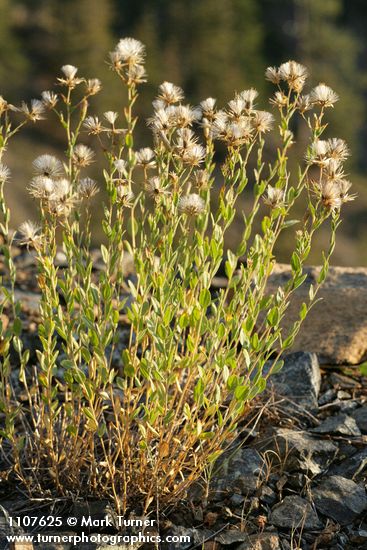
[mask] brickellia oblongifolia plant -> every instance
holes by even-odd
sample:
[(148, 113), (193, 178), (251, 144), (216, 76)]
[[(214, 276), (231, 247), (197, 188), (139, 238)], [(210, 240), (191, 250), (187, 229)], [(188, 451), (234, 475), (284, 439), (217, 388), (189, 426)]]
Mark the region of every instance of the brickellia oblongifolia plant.
[[(323, 115), (339, 98), (325, 83), (305, 92), (307, 69), (293, 60), (265, 71), (276, 90), (270, 101), (274, 114), (256, 109), (257, 91), (250, 88), (239, 93), (221, 110), (210, 97), (194, 108), (185, 103), (182, 88), (165, 81), (159, 88), (148, 123), (152, 133), (152, 147), (136, 149), (133, 137), (137, 121), (134, 111), (140, 85), (146, 81), (144, 44), (132, 38), (121, 39), (108, 59), (111, 67), (127, 91), (127, 104), (120, 113), (109, 111), (100, 116), (90, 115), (90, 98), (101, 90), (100, 80), (81, 78), (75, 66), (63, 65), (56, 90), (42, 92), (42, 98), (16, 108), (0, 97), (1, 130), (0, 161), (12, 137), (25, 125), (42, 119), (48, 110), (65, 131), (66, 153), (62, 161), (46, 153), (35, 159), (28, 189), (38, 206), (39, 220), (24, 222), (15, 234), (10, 230), (10, 213), (2, 193), (11, 175), (7, 166), (0, 164), (2, 253), (6, 270), (1, 283), (1, 312), (7, 311), (9, 323), (2, 322), (0, 402), (2, 453), (11, 470), (31, 495), (110, 497), (121, 512), (176, 502), (237, 434), (239, 422), (255, 397), (266, 388), (267, 378), (282, 367), (281, 354), (290, 347), (327, 274), (343, 203), (352, 199), (342, 165), (350, 152), (342, 138), (320, 139), (327, 126)], [(38, 285), (41, 296), (38, 331), (41, 344), (34, 362), (22, 339), (21, 305), (14, 294), (17, 276), (13, 252), (15, 242), (35, 249), (38, 266)], [(300, 307), (299, 318), (286, 335), (280, 326), (293, 293), (307, 278), (303, 271), (315, 235), (323, 223), (330, 224), (330, 245), (323, 255), (319, 280), (309, 288), (309, 301)], [(274, 247), (281, 232), (288, 228), (294, 239), (290, 281), (270, 295), (265, 288), (275, 262)], [(104, 267), (95, 277), (91, 252), (91, 203), (98, 192), (104, 237), (100, 249)], [(225, 236), (235, 218), (237, 201), (247, 186), (252, 192), (252, 207), (243, 217), (239, 244), (235, 250), (225, 250)], [(288, 155), (295, 139), (291, 129), (294, 118), (309, 131), (309, 144), (296, 170), (290, 168)], [(104, 152), (105, 163), (96, 182), (86, 173), (98, 148)], [(223, 261), (229, 285), (212, 295), (211, 283)], [(19, 380), (27, 400), (20, 400), (14, 384), (13, 353), (18, 356)], [(305, 210), (303, 221), (295, 225), (288, 215), (297, 201)], [(264, 144), (268, 134), (275, 145), (272, 162), (264, 162)], [(133, 260), (135, 275), (127, 280), (122, 266), (127, 257)], [(67, 269), (60, 269), (55, 259), (59, 245), (67, 258)], [(122, 319), (129, 338), (121, 351)], [(266, 362), (271, 361), (271, 369), (263, 370)], [(215, 152), (220, 141), (221, 156)]]

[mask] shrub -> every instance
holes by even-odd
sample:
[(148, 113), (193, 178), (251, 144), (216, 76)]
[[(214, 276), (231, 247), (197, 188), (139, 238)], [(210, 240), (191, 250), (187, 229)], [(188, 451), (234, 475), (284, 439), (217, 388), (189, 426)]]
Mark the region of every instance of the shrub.
[[(1, 164), (2, 246), (7, 273), (2, 280), (2, 310), (11, 310), (9, 326), (3, 327), (1, 346), (1, 413), (5, 421), (1, 434), (7, 460), (11, 456), (12, 470), (31, 494), (111, 496), (122, 513), (139, 506), (145, 512), (153, 505), (177, 501), (238, 433), (240, 421), (254, 398), (265, 389), (268, 377), (282, 367), (281, 354), (290, 347), (326, 276), (338, 226), (341, 204), (350, 199), (342, 165), (349, 152), (342, 139), (319, 139), (326, 128), (324, 113), (339, 97), (322, 83), (303, 96), (307, 70), (293, 60), (266, 71), (266, 76), (277, 88), (271, 102), (278, 114), (276, 145), (272, 162), (264, 162), (265, 136), (276, 122), (272, 114), (254, 108), (257, 93), (253, 88), (237, 94), (224, 111), (216, 109), (216, 101), (210, 97), (195, 108), (185, 104), (182, 89), (167, 82), (161, 84), (149, 125), (153, 133), (154, 147), (135, 150), (133, 136), (137, 120), (133, 113), (140, 83), (145, 82), (144, 46), (134, 39), (122, 39), (110, 56), (110, 66), (128, 90), (128, 102), (122, 117), (114, 112), (104, 113), (103, 119), (89, 114), (89, 98), (100, 91), (100, 81), (80, 78), (76, 67), (65, 65), (58, 80), (60, 92), (43, 91), (42, 99), (16, 109), (1, 98), (1, 155), (22, 125), (42, 118), (47, 110), (54, 114), (66, 133), (67, 149), (64, 163), (47, 153), (33, 161), (34, 176), (28, 188), (39, 208), (39, 222), (24, 222), (16, 236), (20, 244), (35, 248), (38, 265), (38, 285), (41, 292), (38, 365), (29, 365), (29, 350), (23, 347), (20, 303), (15, 299), (16, 270), (12, 257), (14, 237), (10, 230), (10, 215), (2, 193), (10, 171)], [(330, 222), (330, 246), (323, 256), (320, 278), (309, 290), (309, 302), (302, 304), (298, 320), (287, 335), (282, 332), (281, 322), (293, 293), (307, 278), (303, 271), (315, 233), (326, 220)], [(274, 247), (281, 232), (295, 226), (295, 242), (291, 259), (292, 279), (274, 294), (267, 293), (266, 283), (275, 263)], [(107, 195), (102, 207), (104, 241), (100, 248), (104, 266), (98, 277), (92, 272), (91, 237), (91, 201), (103, 180)], [(225, 236), (235, 217), (237, 201), (248, 185), (253, 195), (251, 211), (243, 215), (242, 232), (238, 249), (225, 251)], [(289, 166), (289, 152), (294, 142), (293, 119), (305, 125), (311, 137), (305, 158), (293, 172)], [(89, 134), (104, 153), (106, 162), (98, 183), (86, 176), (85, 169), (95, 159), (91, 148), (83, 144)], [(12, 386), (10, 354), (12, 349), (19, 355), (20, 378), (28, 403), (22, 404)], [(213, 294), (212, 282), (224, 260), (228, 286)], [(64, 271), (55, 264), (58, 234), (68, 262)], [(296, 202), (304, 205), (305, 214), (302, 223), (290, 219), (290, 212)], [(136, 276), (124, 277), (123, 260), (132, 257)], [(123, 346), (122, 320), (128, 321), (128, 338)], [(221, 182), (219, 195), (214, 192), (214, 179)], [(222, 142), (222, 153), (215, 153), (215, 142)], [(256, 232), (253, 225), (260, 217), (262, 229)], [(271, 368), (264, 371), (265, 362), (271, 361)]]

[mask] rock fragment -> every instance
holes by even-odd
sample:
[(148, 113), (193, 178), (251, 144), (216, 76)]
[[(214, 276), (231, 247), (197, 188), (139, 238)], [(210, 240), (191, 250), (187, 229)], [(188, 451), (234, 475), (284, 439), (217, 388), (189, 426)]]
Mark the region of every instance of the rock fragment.
[(346, 525), (353, 522), (357, 518), (367, 509), (367, 497), (365, 489), (353, 481), (349, 479), (336, 475), (321, 479), (320, 484), (312, 490), (312, 496), (317, 510), (324, 515), (333, 519), (341, 525)]

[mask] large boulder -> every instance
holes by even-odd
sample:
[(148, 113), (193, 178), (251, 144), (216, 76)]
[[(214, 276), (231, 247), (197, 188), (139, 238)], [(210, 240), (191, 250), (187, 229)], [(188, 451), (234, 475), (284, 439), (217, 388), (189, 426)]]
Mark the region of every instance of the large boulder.
[[(319, 292), (318, 297), (322, 299), (311, 310), (304, 322), (292, 348), (292, 351), (308, 351), (317, 353), (320, 362), (332, 364), (357, 364), (363, 361), (367, 356), (367, 268), (331, 267), (326, 280)], [(301, 304), (308, 301), (308, 296), (310, 284), (315, 285), (320, 271), (320, 267), (310, 267), (304, 269), (308, 276), (304, 284), (294, 292), (283, 322), (283, 326), (285, 333), (298, 317)], [(290, 265), (276, 264), (268, 282), (267, 290), (272, 293), (276, 291), (279, 286), (283, 287), (291, 276)]]

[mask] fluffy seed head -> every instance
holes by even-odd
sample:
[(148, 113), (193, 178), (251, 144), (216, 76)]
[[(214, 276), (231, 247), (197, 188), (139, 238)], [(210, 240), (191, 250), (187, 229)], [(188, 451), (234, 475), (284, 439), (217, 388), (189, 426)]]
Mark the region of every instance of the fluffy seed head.
[(313, 89), (310, 94), (310, 102), (314, 104), (318, 105), (322, 107), (333, 107), (335, 103), (339, 100), (339, 96), (328, 86), (323, 83), (321, 83)]
[(25, 102), (22, 102), (21, 106), (19, 109), (20, 113), (21, 111), (29, 121), (34, 122), (45, 119), (43, 115), (45, 111), (44, 103), (40, 100), (32, 99), (29, 107)]
[(121, 159), (118, 159), (114, 161), (114, 165), (120, 175), (126, 176), (127, 170), (127, 165), (125, 160)]
[(145, 189), (148, 195), (152, 198), (157, 199), (162, 196), (165, 195), (169, 195), (170, 191), (164, 186), (162, 184), (161, 178), (157, 177), (159, 176), (154, 176), (147, 181), (145, 185)]
[(19, 234), (19, 244), (24, 245), (37, 247), (40, 243), (41, 239), (40, 233), (41, 227), (37, 224), (29, 220), (24, 222), (20, 226), (18, 230)]
[(178, 102), (184, 100), (184, 94), (182, 88), (173, 84), (169, 82), (165, 81), (159, 87), (158, 99), (162, 100), (165, 104), (170, 105)]
[(87, 178), (83, 178), (80, 182), (78, 188), (78, 194), (80, 198), (90, 199), (91, 198), (96, 195), (99, 191), (98, 187), (95, 181), (88, 177)]
[(332, 138), (327, 140), (328, 156), (335, 159), (339, 160), (343, 162), (350, 156), (350, 152), (348, 147), (346, 143), (343, 139), (337, 138)]
[(204, 161), (206, 153), (205, 148), (199, 144), (194, 143), (182, 151), (181, 157), (184, 163), (193, 166), (197, 166)]
[(117, 197), (120, 203), (124, 206), (128, 208), (130, 208), (133, 206), (135, 197), (134, 193), (126, 186), (124, 185), (120, 185), (116, 188), (117, 192)]
[(213, 117), (215, 110), (216, 99), (211, 97), (209, 97), (200, 102), (200, 107), (203, 116), (210, 119)]
[(179, 211), (189, 216), (196, 216), (204, 212), (205, 208), (205, 202), (197, 193), (193, 193), (180, 197), (178, 204)]
[(342, 202), (340, 194), (340, 188), (338, 184), (333, 180), (322, 180), (321, 183), (316, 184), (318, 189), (317, 191), (325, 208), (332, 210), (340, 209)]
[(97, 135), (103, 132), (105, 129), (102, 124), (99, 120), (98, 117), (88, 116), (84, 121), (83, 125), (86, 130), (87, 130), (89, 135)]
[(254, 106), (254, 102), (257, 97), (258, 97), (258, 93), (256, 89), (252, 88), (251, 89), (245, 90), (241, 92), (240, 92), (239, 96), (245, 103), (245, 109), (248, 111), (252, 110)]
[(40, 175), (48, 177), (53, 178), (60, 176), (63, 170), (62, 163), (54, 156), (47, 154), (45, 154), (38, 157), (33, 161), (33, 165), (36, 175)]
[(69, 64), (67, 64), (63, 66), (62, 65), (61, 70), (67, 79), (72, 79), (75, 77), (78, 70), (79, 69), (74, 66)]
[(151, 148), (147, 147), (143, 148), (136, 152), (136, 164), (145, 168), (153, 168), (156, 166), (155, 157), (154, 153)]
[(189, 105), (182, 105), (174, 106), (172, 105), (167, 108), (167, 112), (173, 125), (177, 127), (185, 127), (190, 126), (201, 118), (201, 111), (193, 108)]
[(140, 64), (132, 64), (134, 65), (129, 65), (127, 71), (127, 77), (129, 82), (137, 84), (146, 82), (147, 80), (147, 75), (144, 66)]
[(296, 92), (301, 92), (304, 86), (308, 73), (307, 69), (302, 65), (294, 61), (288, 61), (288, 62), (281, 64), (279, 68), (279, 75), (282, 80), (286, 81), (290, 89), (294, 90)]
[(57, 94), (52, 91), (43, 91), (41, 95), (43, 103), (46, 108), (51, 109), (55, 107), (58, 101), (58, 97)]
[(86, 84), (87, 90), (86, 90), (88, 95), (91, 96), (95, 95), (102, 89), (102, 85), (100, 80), (98, 78), (95, 78), (87, 80)]
[(275, 208), (279, 206), (283, 203), (284, 199), (284, 190), (282, 189), (276, 188), (269, 185), (266, 190), (267, 196), (263, 197), (263, 201), (264, 203), (272, 208)]
[(279, 73), (278, 68), (274, 67), (268, 67), (265, 72), (265, 77), (266, 79), (274, 84), (279, 84), (281, 80), (281, 77)]
[(312, 108), (312, 104), (311, 103), (309, 94), (303, 94), (305, 95), (300, 95), (297, 100), (297, 107), (300, 113), (302, 114)]
[(207, 189), (209, 185), (210, 178), (210, 174), (205, 170), (196, 170), (193, 176), (193, 181), (195, 186), (199, 189)]
[(79, 167), (85, 167), (89, 165), (93, 162), (94, 157), (94, 153), (88, 146), (81, 144), (75, 146), (73, 151), (72, 158), (73, 162)]
[(280, 91), (276, 91), (272, 99), (268, 100), (271, 101), (269, 102), (275, 105), (279, 108), (286, 106), (288, 103), (288, 99), (286, 95), (282, 92)]
[(10, 174), (11, 173), (9, 168), (1, 163), (0, 164), (0, 183), (3, 184), (9, 180)]
[(45, 176), (41, 175), (33, 178), (30, 185), (28, 189), (30, 193), (34, 198), (45, 199), (49, 199), (53, 194), (55, 190), (55, 180), (51, 179), (52, 178)]
[(120, 62), (124, 63), (128, 63), (132, 65), (137, 64), (141, 64), (144, 62), (145, 52), (145, 47), (140, 41), (133, 38), (127, 37), (120, 40), (117, 45), (114, 52), (118, 58)]
[(76, 77), (78, 70), (75, 66), (68, 64), (61, 67), (61, 70), (64, 76), (59, 78), (58, 77), (58, 82), (63, 85), (67, 86), (71, 89), (72, 89), (77, 85), (84, 81), (82, 80), (84, 79)]
[(68, 195), (71, 189), (70, 182), (67, 178), (59, 178), (61, 179), (54, 180), (54, 187), (53, 192), (51, 196), (52, 200), (56, 201), (62, 199)]
[(252, 123), (255, 130), (259, 134), (268, 132), (272, 129), (274, 121), (274, 117), (271, 113), (264, 111), (253, 111), (254, 115), (252, 119)]
[(105, 119), (112, 125), (114, 125), (118, 117), (118, 113), (113, 111), (108, 111), (104, 113), (104, 115)]

